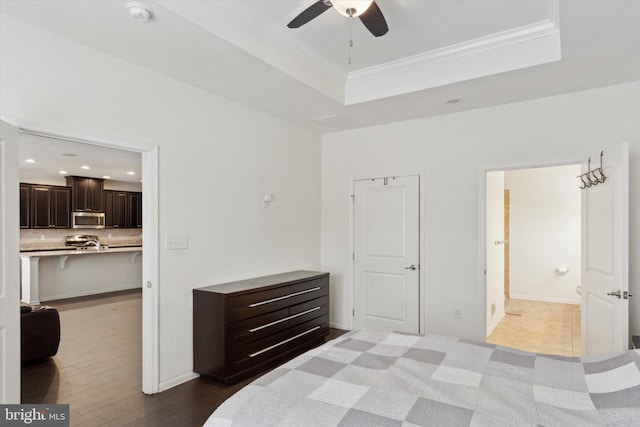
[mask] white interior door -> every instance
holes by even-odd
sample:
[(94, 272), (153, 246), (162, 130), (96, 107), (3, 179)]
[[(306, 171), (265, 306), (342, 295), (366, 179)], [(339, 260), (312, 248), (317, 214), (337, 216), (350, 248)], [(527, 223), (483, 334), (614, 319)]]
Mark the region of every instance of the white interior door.
[(505, 246), (504, 235), (504, 175), (504, 171), (494, 171), (486, 173), (486, 262), (485, 266), (486, 276), (486, 320), (487, 336), (493, 330), (504, 311), (504, 250)]
[(420, 313), (419, 196), (419, 176), (407, 176), (363, 180), (355, 182), (354, 203), (354, 266), (355, 270), (354, 299), (354, 325), (356, 329), (362, 329), (419, 333)]
[[(628, 349), (628, 144), (623, 143), (609, 149), (605, 149), (603, 157), (603, 170), (606, 181), (582, 190), (582, 300), (581, 304), (582, 348), (582, 355), (593, 355), (614, 352)], [(600, 154), (591, 156), (591, 170), (600, 166)], [(588, 172), (586, 163), (582, 172)]]
[(0, 233), (1, 237), (0, 242), (0, 403), (20, 404), (20, 329), (19, 306), (19, 211), (18, 132), (16, 128), (0, 120)]

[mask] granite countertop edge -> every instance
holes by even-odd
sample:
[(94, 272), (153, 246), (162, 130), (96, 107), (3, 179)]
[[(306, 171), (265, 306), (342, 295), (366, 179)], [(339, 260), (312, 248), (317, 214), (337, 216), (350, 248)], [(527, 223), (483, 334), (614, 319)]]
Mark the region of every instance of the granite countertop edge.
[(128, 252), (138, 252), (142, 251), (142, 246), (117, 246), (115, 247), (111, 246), (106, 248), (98, 250), (94, 249), (90, 249), (82, 250), (62, 248), (56, 249), (53, 248), (49, 249), (27, 250), (23, 250), (20, 252), (20, 256), (25, 257), (48, 256), (82, 255), (97, 254), (119, 253)]

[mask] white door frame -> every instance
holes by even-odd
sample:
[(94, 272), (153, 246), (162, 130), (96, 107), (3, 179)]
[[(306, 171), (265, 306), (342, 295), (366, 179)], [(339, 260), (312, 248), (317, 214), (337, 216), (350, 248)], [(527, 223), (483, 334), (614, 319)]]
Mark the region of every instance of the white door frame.
[[(159, 187), (158, 164), (158, 146), (138, 141), (95, 134), (75, 132), (53, 128), (36, 122), (4, 116), (0, 116), (2, 120), (13, 125), (23, 132), (81, 143), (141, 153), (142, 159), (143, 227), (143, 237), (142, 276), (143, 280), (142, 297), (142, 391), (147, 394), (159, 393), (159, 294), (158, 231), (159, 227), (158, 214)], [(2, 234), (9, 230), (19, 229), (19, 220), (17, 216), (9, 223), (5, 223)], [(14, 184), (16, 189), (19, 185), (19, 175)], [(20, 366), (16, 366), (16, 370), (20, 370)], [(17, 299), (16, 305), (20, 304)]]
[[(375, 178), (413, 176), (417, 175), (419, 178), (419, 226), (420, 230), (419, 237), (420, 264), (419, 277), (419, 293), (420, 297), (419, 306), (419, 334), (424, 335), (426, 330), (426, 292), (425, 273), (428, 267), (425, 261), (425, 249), (424, 245), (426, 232), (424, 216), (425, 214), (425, 199), (424, 170), (419, 171), (396, 173), (392, 172), (384, 173), (375, 173), (364, 176), (350, 178), (348, 204), (349, 202), (349, 227), (350, 233), (349, 260), (351, 275), (351, 285), (349, 288), (349, 298), (348, 329), (353, 331), (354, 325), (354, 320), (353, 311), (355, 304), (354, 296), (355, 292), (355, 263), (352, 255), (355, 250), (355, 210), (353, 200), (353, 196), (355, 193), (355, 182)], [(339, 324), (334, 326), (341, 327)]]
[(486, 175), (490, 172), (502, 171), (506, 172), (512, 170), (551, 167), (573, 165), (578, 165), (583, 163), (584, 159), (573, 159), (544, 162), (540, 162), (508, 163), (504, 164), (480, 167), (478, 175), (478, 180), (481, 184), (479, 188), (479, 221), (478, 225), (480, 238), (479, 243), (478, 274), (478, 283), (482, 285), (483, 294), (482, 295), (483, 312), (485, 321), (479, 325), (485, 328), (481, 331), (476, 331), (478, 337), (484, 337), (483, 340), (487, 340), (487, 329), (489, 325), (486, 324), (487, 315), (486, 298), (487, 291), (486, 274), (485, 270), (486, 266), (486, 243), (487, 239), (486, 232), (486, 198), (487, 194), (486, 181)]
[(18, 178), (18, 136), (17, 131), (14, 127), (1, 123), (3, 130), (0, 136), (0, 204), (0, 234), (2, 238), (0, 242), (0, 291), (2, 300), (0, 304), (0, 362), (4, 366), (0, 366), (0, 404), (20, 404), (21, 389), (20, 368), (21, 359), (20, 354), (20, 316), (18, 307), (20, 298), (19, 285), (19, 259), (17, 255), (19, 248), (19, 219), (16, 207), (19, 203), (19, 198), (14, 183)]

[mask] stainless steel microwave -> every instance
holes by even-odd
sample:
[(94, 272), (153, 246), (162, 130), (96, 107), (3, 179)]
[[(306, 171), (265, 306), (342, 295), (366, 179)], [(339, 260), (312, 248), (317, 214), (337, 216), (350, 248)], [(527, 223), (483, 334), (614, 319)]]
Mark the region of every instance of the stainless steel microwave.
[(72, 228), (104, 229), (105, 227), (105, 214), (97, 212), (72, 212)]

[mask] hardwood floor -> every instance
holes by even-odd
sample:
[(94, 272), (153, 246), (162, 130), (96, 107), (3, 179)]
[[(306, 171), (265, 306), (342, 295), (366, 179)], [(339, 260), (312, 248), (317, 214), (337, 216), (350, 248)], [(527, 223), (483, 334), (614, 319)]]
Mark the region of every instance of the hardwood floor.
[(487, 342), (539, 353), (578, 357), (581, 353), (581, 338), (580, 307), (576, 305), (511, 299), (506, 299), (504, 308), (507, 313), (487, 338)]
[[(144, 395), (141, 391), (141, 290), (133, 290), (98, 296), (56, 301), (47, 304), (58, 309), (61, 320), (61, 344), (56, 356), (41, 363), (22, 367), (22, 403), (70, 403), (71, 426), (201, 426), (214, 409), (242, 387), (259, 376), (254, 377), (233, 386), (227, 386), (211, 380), (200, 378), (188, 382), (156, 395)], [(333, 339), (346, 331), (332, 329), (327, 339)]]

